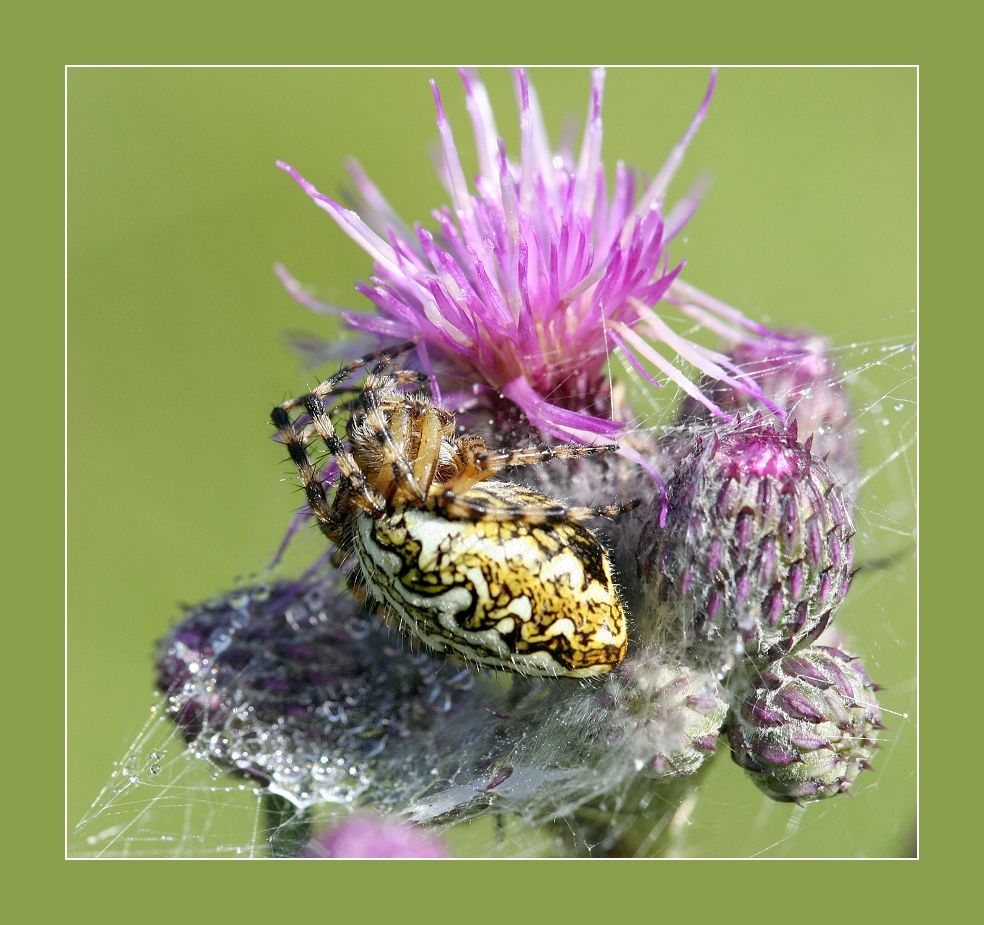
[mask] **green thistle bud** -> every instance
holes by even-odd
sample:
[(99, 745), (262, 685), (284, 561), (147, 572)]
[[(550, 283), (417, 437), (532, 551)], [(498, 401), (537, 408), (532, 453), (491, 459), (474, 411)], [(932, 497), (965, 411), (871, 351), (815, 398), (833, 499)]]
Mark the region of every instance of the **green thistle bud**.
[(876, 748), (877, 731), (883, 728), (875, 696), (878, 686), (872, 683), (859, 661), (836, 648), (812, 646), (758, 671), (750, 671), (740, 681), (739, 698), (728, 719), (727, 729), (734, 761), (748, 772), (758, 787), (769, 797), (780, 802), (808, 803), (848, 791), (858, 774), (867, 768)]
[(707, 757), (715, 752), (718, 738), (728, 711), (723, 689), (712, 674), (676, 664), (665, 664), (650, 655), (625, 661), (616, 675), (607, 681), (604, 695), (617, 704), (618, 719), (611, 726), (619, 730), (612, 743), (615, 748), (629, 750), (639, 773), (652, 777), (683, 777), (695, 773)]
[(663, 647), (683, 646), (687, 658), (715, 666), (722, 677), (743, 654), (759, 662), (771, 662), (815, 641), (848, 591), (852, 575), (852, 538), (854, 530), (841, 489), (826, 464), (811, 454), (811, 442), (798, 443), (795, 423), (783, 431), (755, 416), (696, 439), (692, 452), (682, 460), (667, 488), (668, 507), (663, 527), (659, 525), (656, 507), (644, 544), (650, 548), (642, 567), (650, 599), (646, 611), (655, 619), (655, 632)]

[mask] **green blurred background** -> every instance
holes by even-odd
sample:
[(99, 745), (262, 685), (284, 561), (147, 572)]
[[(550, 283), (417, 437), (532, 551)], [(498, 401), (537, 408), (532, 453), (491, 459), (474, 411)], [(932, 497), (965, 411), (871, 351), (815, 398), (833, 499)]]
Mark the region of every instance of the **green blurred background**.
[[(370, 273), (370, 261), (273, 163), (286, 159), (324, 192), (337, 195), (346, 182), (343, 159), (354, 154), (405, 219), (430, 221), (429, 211), (447, 201), (430, 162), (436, 131), (428, 78), (437, 78), (470, 175), (475, 163), (459, 79), (450, 69), (246, 69), (72, 68), (68, 76), (69, 420), (68, 825), (82, 818), (145, 723), (152, 700), (154, 643), (180, 614), (180, 602), (194, 603), (264, 569), (297, 502), (266, 419), (271, 405), (301, 390), (311, 378), (285, 344), (289, 331), (332, 337), (331, 322), (300, 307), (283, 292), (271, 268), (280, 260), (325, 301), (363, 307), (352, 285)], [(715, 184), (670, 257), (687, 260), (686, 280), (777, 327), (811, 327), (831, 336), (860, 408), (867, 473), (858, 516), (861, 562), (902, 554), (902, 562), (861, 573), (837, 622), (883, 691), (888, 729), (870, 781), (862, 780), (855, 796), (800, 810), (766, 801), (724, 754), (712, 768), (679, 844), (682, 853), (706, 856), (886, 856), (911, 852), (915, 829), (916, 714), (914, 358), (899, 347), (914, 340), (916, 285), (916, 73), (913, 68), (722, 69), (712, 106), (671, 192), (681, 195), (698, 173), (711, 172)], [(707, 68), (614, 68), (605, 87), (603, 155), (611, 173), (617, 159), (653, 174), (682, 135), (705, 91)], [(590, 76), (586, 69), (535, 69), (531, 72), (553, 140), (571, 114), (584, 120)], [(205, 799), (193, 787), (176, 803), (206, 803), (216, 818), (226, 798), (243, 810), (225, 814), (225, 843), (250, 840), (256, 800), (248, 793), (217, 794)], [(509, 152), (518, 153), (518, 128), (508, 71), (483, 71)], [(114, 806), (106, 824), (125, 825), (127, 806)], [(318, 548), (311, 537), (301, 543), (295, 566)], [(464, 853), (480, 851), (480, 830)]]

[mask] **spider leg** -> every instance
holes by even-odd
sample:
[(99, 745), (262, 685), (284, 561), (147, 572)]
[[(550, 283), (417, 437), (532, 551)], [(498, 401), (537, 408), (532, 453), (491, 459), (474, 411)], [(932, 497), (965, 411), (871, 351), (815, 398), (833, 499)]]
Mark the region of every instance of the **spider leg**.
[[(378, 359), (377, 369), (382, 369), (397, 357), (413, 349), (415, 341), (408, 341), (361, 357), (348, 364), (306, 394), (283, 402), (273, 410), (271, 418), (299, 473), (310, 505), (324, 531), (338, 532), (338, 517), (333, 515), (317, 471), (307, 455), (307, 448), (315, 432), (319, 435), (338, 464), (340, 479), (350, 491), (355, 503), (368, 512), (378, 514), (385, 510), (385, 501), (368, 486), (355, 460), (337, 437), (324, 403), (328, 395), (340, 390), (341, 383), (357, 370)], [(389, 378), (399, 385), (419, 383), (425, 376), (414, 371), (400, 371)], [(299, 431), (290, 419), (289, 411), (304, 406), (311, 420)], [(354, 387), (343, 387), (343, 391), (354, 391)]]
[[(392, 402), (380, 398), (381, 393), (385, 396), (391, 387), (389, 377), (382, 377), (375, 373), (367, 378), (359, 403), (364, 410), (361, 414), (352, 414), (347, 425), (350, 441), (355, 445), (354, 433), (366, 428), (381, 453), (381, 458), (377, 488), (389, 505), (398, 491), (408, 495), (405, 500), (420, 506), (427, 496), (416, 480), (413, 469), (407, 459), (407, 439), (410, 427), (405, 406), (402, 401), (393, 408)], [(387, 420), (387, 410), (391, 416)]]
[(455, 441), (457, 450), (456, 459), (458, 467), (454, 474), (445, 482), (432, 486), (432, 490), (439, 498), (467, 491), (475, 484), (491, 474), (491, 470), (485, 471), (478, 461), (489, 452), (483, 438), (475, 436), (464, 436)]
[[(397, 386), (418, 385), (427, 385), (430, 380), (426, 374), (416, 370), (404, 369), (390, 372), (384, 377)], [(356, 393), (361, 393), (365, 385), (357, 384), (351, 385), (337, 385), (332, 389), (330, 394)], [(338, 410), (351, 410), (359, 401), (358, 394), (354, 399), (333, 405), (333, 413)], [(294, 405), (302, 405), (306, 395), (293, 400)]]
[(339, 471), (339, 491), (345, 488), (355, 504), (370, 513), (380, 515), (385, 512), (385, 501), (372, 490), (352, 456), (337, 436), (322, 400), (312, 393), (307, 396), (305, 403), (311, 421), (299, 433), (283, 405), (273, 408), (271, 419), (297, 470), (304, 488), (308, 504), (315, 516), (323, 533), (334, 542), (340, 542), (342, 530), (341, 520), (330, 503), (319, 473), (309, 458), (307, 447), (316, 432), (336, 461)]
[[(336, 391), (337, 387), (356, 371), (361, 368), (367, 366), (375, 360), (378, 360), (377, 370), (384, 368), (397, 357), (412, 350), (416, 345), (416, 341), (409, 341), (362, 356), (346, 365), (333, 375), (322, 382), (307, 394), (283, 402), (279, 407), (285, 411), (306, 405), (308, 399), (312, 394), (323, 400), (330, 394)], [(416, 378), (409, 381), (418, 381)]]
[(442, 440), (448, 429), (453, 427), (453, 419), (433, 407), (429, 407), (419, 416), (419, 423), (416, 428), (419, 435), (419, 444), (414, 451), (414, 477), (426, 495), (430, 490), (436, 476), (439, 463)]
[(463, 464), (459, 472), (445, 483), (445, 493), (462, 493), (480, 481), (507, 467), (532, 465), (556, 458), (567, 459), (616, 451), (617, 445), (584, 446), (566, 444), (551, 448), (530, 448), (518, 450), (489, 451), (481, 439), (464, 437), (458, 441), (459, 455)]
[(313, 392), (307, 396), (305, 403), (306, 409), (311, 418), (311, 423), (328, 450), (335, 459), (339, 469), (339, 478), (352, 493), (356, 503), (368, 513), (380, 516), (386, 512), (385, 500), (369, 485), (363, 472), (352, 454), (337, 435), (332, 422), (321, 397)]
[(310, 426), (300, 433), (295, 429), (286, 410), (279, 406), (272, 410), (271, 418), (290, 457), (297, 469), (304, 489), (309, 507), (314, 514), (323, 533), (335, 543), (341, 537), (340, 524), (334, 513), (317, 470), (311, 462), (307, 452)]
[(453, 417), (426, 402), (413, 399), (403, 399), (396, 403), (387, 403), (386, 418), (388, 436), (378, 437), (379, 421), (373, 426), (366, 415), (356, 424), (374, 442), (376, 451), (382, 451), (376, 486), (391, 506), (410, 505), (420, 507), (424, 505), (441, 461), (441, 450), (453, 426)]
[[(396, 346), (378, 351), (366, 360), (378, 359), (378, 363), (372, 371), (375, 376), (384, 372), (394, 359), (417, 346), (417, 341), (408, 341)], [(418, 377), (415, 381), (430, 381), (425, 374), (414, 371), (399, 371), (395, 373), (387, 373), (389, 377), (399, 376), (401, 372), (409, 373)]]
[[(331, 394), (338, 395), (345, 393), (359, 393), (355, 397), (343, 402), (334, 403), (327, 410), (328, 414), (334, 417), (352, 413), (362, 406), (361, 394), (364, 390), (364, 385), (349, 385), (335, 388)], [(417, 384), (425, 384), (430, 381), (425, 374), (412, 370), (402, 370), (393, 373), (389, 378), (393, 380), (395, 385), (402, 386)], [(292, 406), (303, 405), (311, 392), (283, 404)], [(303, 420), (307, 418), (306, 428), (311, 428), (307, 414), (301, 414), (294, 422), (296, 427)]]
[(538, 525), (572, 520), (581, 521), (598, 517), (612, 518), (632, 510), (640, 504), (640, 500), (596, 507), (567, 507), (560, 503), (543, 498), (550, 503), (523, 502), (520, 497), (515, 504), (503, 504), (500, 499), (494, 496), (490, 498), (477, 493), (462, 497), (446, 490), (440, 497), (441, 508), (450, 519), (474, 521), (507, 521)]
[(494, 472), (506, 467), (531, 465), (557, 458), (568, 459), (617, 451), (619, 447), (615, 444), (586, 446), (582, 445), (564, 444), (550, 448), (529, 448), (521, 450), (508, 450), (489, 452), (478, 457), (477, 462), (484, 469), (490, 472)]
[(570, 519), (579, 521), (599, 517), (614, 518), (630, 511), (642, 504), (640, 498), (627, 502), (595, 507), (573, 507), (567, 508), (567, 514)]

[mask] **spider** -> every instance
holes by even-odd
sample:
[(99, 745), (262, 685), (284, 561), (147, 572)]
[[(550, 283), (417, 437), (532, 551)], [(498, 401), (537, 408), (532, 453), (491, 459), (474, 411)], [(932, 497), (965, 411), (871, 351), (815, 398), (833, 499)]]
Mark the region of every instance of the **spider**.
[[(494, 476), (501, 469), (613, 451), (612, 445), (493, 450), (478, 436), (456, 434), (455, 415), (434, 403), (426, 391), (411, 395), (405, 388), (429, 382), (425, 374), (408, 369), (388, 370), (393, 360), (416, 346), (413, 341), (368, 354), (348, 364), (306, 394), (276, 406), (270, 418), (300, 475), (310, 509), (323, 533), (339, 550), (337, 558), (357, 557), (356, 575), (383, 615), (429, 647), (482, 665), (526, 675), (586, 678), (604, 674), (620, 663), (628, 647), (624, 614), (606, 551), (582, 521), (594, 517), (613, 517), (632, 509), (638, 502), (593, 508), (571, 507)], [(317, 437), (323, 442), (338, 468), (333, 487), (310, 459), (308, 446)], [(343, 385), (356, 371), (377, 361), (360, 387)], [(332, 418), (346, 415), (343, 442)], [(356, 393), (350, 401), (336, 402), (338, 392)]]

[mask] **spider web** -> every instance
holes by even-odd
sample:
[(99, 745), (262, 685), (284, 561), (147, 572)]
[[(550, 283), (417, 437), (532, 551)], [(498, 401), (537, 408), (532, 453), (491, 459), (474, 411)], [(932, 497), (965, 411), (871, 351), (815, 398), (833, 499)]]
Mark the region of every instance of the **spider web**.
[[(916, 639), (915, 608), (916, 387), (914, 343), (901, 337), (834, 347), (832, 353), (853, 403), (863, 459), (854, 517), (857, 528), (856, 561), (863, 567), (831, 630), (820, 641), (844, 646), (862, 659), (872, 679), (887, 688), (878, 695), (886, 722), (873, 774), (863, 773), (852, 795), (802, 807), (769, 802), (730, 760), (726, 742), (696, 776), (657, 784), (626, 778), (618, 764), (599, 762), (589, 785), (556, 786), (549, 811), (524, 809), (524, 798), (543, 782), (520, 775), (501, 784), (502, 805), (518, 811), (487, 812), (451, 825), (441, 813), (451, 804), (447, 793), (434, 799), (430, 812), (418, 808), (418, 818), (439, 828), (453, 856), (526, 857), (606, 853), (616, 845), (621, 854), (707, 857), (800, 856), (882, 856), (908, 853), (915, 836), (916, 782)], [(214, 765), (202, 734), (189, 743), (167, 715), (167, 695), (153, 693), (145, 723), (85, 815), (68, 832), (68, 854), (78, 857), (258, 857), (290, 852), (293, 840), (359, 805), (365, 786), (364, 769), (356, 760), (331, 768), (331, 783), (311, 805), (296, 808), (296, 794), (278, 795), (252, 780), (233, 777)], [(669, 428), (677, 403), (670, 388), (655, 396), (632, 369), (614, 366), (617, 378), (629, 383), (630, 400), (646, 429)], [(573, 746), (583, 730), (575, 719), (576, 697), (571, 696), (568, 723), (529, 743), (530, 755), (541, 749), (545, 758)], [(404, 769), (406, 788), (425, 792), (434, 768), (423, 765)], [(443, 679), (444, 689), (460, 669), (452, 667)]]

